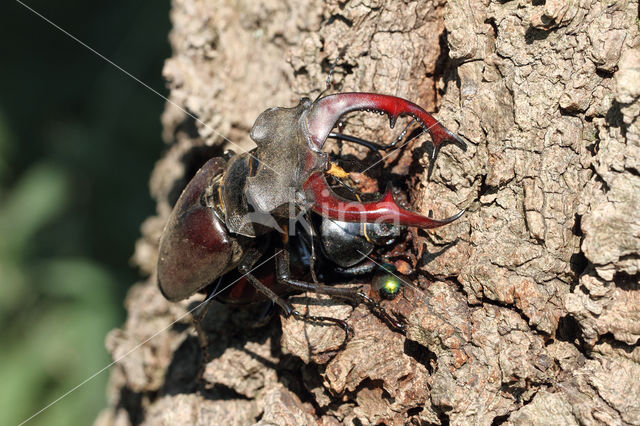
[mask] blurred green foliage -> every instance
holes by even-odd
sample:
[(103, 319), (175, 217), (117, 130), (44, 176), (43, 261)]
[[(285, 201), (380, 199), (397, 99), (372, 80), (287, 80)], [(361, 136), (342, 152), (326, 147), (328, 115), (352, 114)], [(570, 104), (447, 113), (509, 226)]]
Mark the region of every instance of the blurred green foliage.
[[(0, 318), (3, 322), (0, 331), (0, 425), (20, 423), (111, 362), (103, 344), (106, 332), (124, 321), (122, 302), (127, 289), (138, 277), (128, 264), (141, 221), (153, 212), (153, 204), (148, 195), (147, 179), (162, 148), (159, 118), (165, 102), (15, 1), (5, 3), (0, 19), (0, 34), (3, 46), (0, 70)], [(162, 90), (161, 67), (170, 52), (167, 40), (169, 1), (124, 1), (100, 2), (24, 0), (25, 3), (154, 88)], [(90, 424), (105, 404), (106, 370), (35, 418), (28, 424), (47, 425)]]

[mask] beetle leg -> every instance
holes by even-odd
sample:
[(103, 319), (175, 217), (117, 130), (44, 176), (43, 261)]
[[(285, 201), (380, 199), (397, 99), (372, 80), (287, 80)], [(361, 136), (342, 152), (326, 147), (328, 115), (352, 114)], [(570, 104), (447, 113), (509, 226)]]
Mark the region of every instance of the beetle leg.
[[(296, 310), (287, 302), (276, 294), (253, 275), (251, 273), (251, 267), (261, 258), (261, 253), (257, 250), (251, 250), (245, 255), (245, 259), (242, 264), (238, 267), (239, 272), (253, 285), (256, 290), (267, 297), (281, 308), (286, 316), (292, 316), (297, 319), (302, 320), (306, 320), (318, 323), (325, 323), (329, 322), (334, 323), (340, 327), (345, 331), (345, 336), (344, 345), (349, 338), (351, 332), (351, 328), (345, 321), (329, 317), (305, 315)], [(320, 285), (308, 283), (305, 284), (312, 287)], [(280, 255), (286, 251), (281, 251), (276, 257), (276, 261)], [(355, 291), (353, 297), (355, 297)]]
[[(392, 143), (388, 145), (384, 145), (349, 135), (338, 133), (330, 132), (327, 138), (330, 138), (355, 143), (370, 149), (380, 160), (382, 160), (382, 156), (379, 151), (389, 151), (395, 149), (398, 144), (402, 141), (408, 130), (415, 120), (411, 120), (405, 127), (398, 137), (396, 137)], [(421, 134), (422, 132), (413, 133), (413, 131), (406, 140), (403, 146)]]
[[(276, 274), (279, 281), (290, 286), (303, 291), (312, 291), (321, 294), (325, 294), (350, 300), (357, 301), (357, 289), (349, 289), (337, 288), (317, 283), (312, 283), (291, 279), (290, 274), (289, 254), (287, 250), (282, 250), (276, 257)], [(323, 316), (315, 316), (301, 313), (295, 310), (292, 313), (296, 319), (309, 321), (317, 323), (323, 323), (330, 322), (334, 323), (343, 329), (345, 333), (345, 338), (341, 346), (345, 345), (353, 331), (346, 321), (335, 318)]]
[[(310, 255), (309, 259), (310, 267), (310, 271), (312, 279), (315, 284), (319, 284), (316, 273), (315, 268), (315, 264), (317, 259), (316, 254), (314, 240), (315, 232), (312, 225), (308, 226), (308, 230), (310, 237)], [(306, 216), (307, 223), (312, 224), (311, 217), (307, 211)]]
[(306, 291), (315, 292), (319, 294), (324, 294), (353, 301), (357, 301), (357, 290), (349, 288), (336, 288), (336, 287), (296, 280), (290, 277), (289, 260), (289, 254), (287, 250), (284, 250), (276, 256), (276, 269), (277, 279), (281, 282), (302, 291)]
[[(289, 258), (287, 250), (283, 250), (276, 257), (277, 276), (280, 281), (291, 286), (304, 291), (314, 291), (320, 294), (325, 294), (344, 298), (352, 301), (356, 303), (364, 303), (371, 311), (394, 329), (404, 333), (406, 326), (393, 317), (379, 304), (358, 289), (345, 289), (337, 288), (320, 284), (316, 284), (295, 280), (289, 278)], [(344, 321), (328, 317), (313, 317), (304, 315), (299, 319), (304, 319), (335, 322), (343, 328), (347, 334), (346, 341), (351, 330), (350, 326)]]
[(278, 305), (284, 312), (287, 317), (292, 314), (294, 310), (293, 307), (276, 294), (270, 289), (260, 282), (255, 276), (250, 273), (250, 267), (244, 266), (246, 265), (241, 265), (238, 269), (249, 282), (254, 286), (256, 290), (264, 295), (270, 299), (274, 303)]
[(357, 276), (372, 272), (376, 268), (376, 264), (371, 260), (367, 260), (366, 262), (358, 264), (354, 266), (345, 268), (337, 267), (336, 266), (335, 271), (343, 275), (350, 276)]
[(329, 138), (351, 142), (364, 146), (372, 151), (378, 158), (380, 160), (383, 158), (379, 151), (385, 150), (384, 146), (379, 144), (349, 135), (339, 133), (335, 133), (331, 132), (333, 133), (329, 133), (328, 138)]
[(255, 277), (249, 273), (245, 273), (245, 276), (249, 281), (257, 290), (265, 295), (275, 303), (279, 305), (284, 312), (286, 317), (292, 316), (296, 319), (321, 324), (331, 323), (335, 324), (344, 330), (345, 336), (340, 348), (344, 347), (352, 334), (352, 329), (345, 321), (335, 318), (323, 316), (318, 316), (303, 314), (294, 308), (287, 302), (278, 296), (270, 289), (263, 284)]
[(213, 301), (213, 296), (216, 292), (221, 282), (221, 278), (218, 278), (216, 288), (211, 287), (207, 289), (205, 298), (198, 307), (197, 311), (192, 314), (192, 316), (196, 333), (201, 350), (201, 360), (196, 377), (196, 381), (201, 382), (205, 369), (210, 357), (208, 349), (209, 345), (209, 340), (205, 330), (202, 327), (202, 322), (206, 315)]
[(346, 321), (331, 317), (323, 316), (316, 316), (305, 314), (303, 314), (296, 310), (295, 309), (292, 313), (295, 319), (320, 324), (333, 323), (342, 328), (345, 333), (345, 336), (342, 343), (338, 349), (342, 349), (346, 344), (353, 333), (352, 328), (348, 325)]
[(397, 331), (402, 332), (402, 333), (406, 332), (406, 326), (395, 318), (390, 315), (380, 304), (361, 292), (360, 291), (357, 295), (360, 302), (364, 304), (371, 310), (380, 318), (389, 325)]

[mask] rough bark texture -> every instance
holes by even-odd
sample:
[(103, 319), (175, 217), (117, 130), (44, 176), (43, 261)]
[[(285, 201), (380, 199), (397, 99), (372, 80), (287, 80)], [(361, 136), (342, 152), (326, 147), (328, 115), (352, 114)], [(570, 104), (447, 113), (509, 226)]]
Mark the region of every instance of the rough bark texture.
[[(198, 117), (206, 126), (168, 104), (163, 119), (168, 150), (151, 177), (151, 191), (158, 203), (158, 215), (145, 221), (134, 259), (150, 279), (133, 287), (127, 298), (128, 321), (107, 337), (107, 347), (118, 362), (111, 372), (110, 404), (96, 424), (377, 424), (447, 424), (640, 424), (640, 121), (640, 59), (637, 3), (629, 0), (437, 1), (430, 2), (250, 0), (174, 0), (171, 15), (174, 27), (170, 35), (174, 53), (164, 68), (173, 101)], [(384, 307), (405, 316), (408, 327), (406, 337), (393, 331), (367, 309), (305, 295), (292, 298), (304, 311), (346, 319), (356, 332), (344, 349), (333, 353), (343, 339), (340, 329), (275, 317), (265, 325), (256, 325), (260, 312), (215, 304), (204, 322), (211, 343), (203, 383), (193, 381), (201, 354), (186, 310), (202, 297), (175, 304), (165, 301), (154, 284), (157, 243), (165, 221), (182, 188), (204, 160), (230, 146), (221, 135), (244, 147), (252, 146), (247, 134), (258, 113), (271, 106), (293, 106), (299, 96), (317, 96), (330, 64), (344, 45), (347, 49), (333, 76), (341, 91), (371, 91), (401, 96), (419, 103), (467, 140), (467, 151), (448, 145), (440, 154), (431, 180), (427, 180), (425, 151), (415, 146), (399, 159), (389, 159), (397, 172), (406, 174), (414, 209), (443, 217), (467, 206), (464, 218), (436, 232), (412, 232), (408, 249), (416, 286)], [(372, 137), (374, 123), (356, 116), (359, 135)]]

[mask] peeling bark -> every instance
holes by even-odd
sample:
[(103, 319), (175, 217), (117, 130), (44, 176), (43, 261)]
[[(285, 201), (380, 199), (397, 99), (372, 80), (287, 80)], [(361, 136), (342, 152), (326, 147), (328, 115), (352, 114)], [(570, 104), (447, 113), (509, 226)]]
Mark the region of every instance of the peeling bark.
[[(353, 424), (420, 424), (640, 424), (640, 121), (640, 57), (637, 1), (624, 0), (403, 1), (400, 5), (381, 1), (336, 2), (173, 0), (171, 39), (174, 53), (164, 66), (173, 101), (199, 118), (197, 122), (169, 103), (162, 118), (168, 149), (151, 176), (151, 192), (158, 204), (157, 215), (145, 221), (134, 259), (150, 279), (133, 287), (127, 298), (128, 322), (107, 336), (107, 347), (118, 364), (112, 369), (108, 406), (96, 424)], [(259, 312), (214, 304), (203, 324), (211, 342), (202, 385), (194, 381), (201, 353), (187, 311), (202, 295), (174, 305), (163, 299), (155, 284), (156, 244), (172, 206), (188, 179), (206, 159), (236, 145), (251, 147), (248, 134), (254, 119), (267, 107), (294, 105), (299, 96), (315, 97), (324, 86), (329, 66), (344, 46), (347, 50), (333, 77), (340, 91), (370, 91), (397, 95), (419, 103), (468, 141), (466, 152), (452, 145), (441, 150), (431, 179), (427, 179), (428, 158), (418, 143), (388, 162), (395, 172), (405, 175), (414, 209), (443, 217), (467, 207), (464, 218), (435, 232), (411, 231), (406, 268), (414, 270), (415, 282), (403, 297), (383, 303), (386, 309), (407, 318), (407, 336), (394, 332), (363, 306), (354, 307), (309, 294), (292, 297), (291, 302), (311, 313), (345, 319), (355, 329), (355, 335), (341, 351), (342, 330), (276, 317), (261, 325)], [(359, 115), (347, 124), (364, 137), (385, 137), (377, 122)], [(361, 157), (359, 149), (335, 144), (329, 148)]]

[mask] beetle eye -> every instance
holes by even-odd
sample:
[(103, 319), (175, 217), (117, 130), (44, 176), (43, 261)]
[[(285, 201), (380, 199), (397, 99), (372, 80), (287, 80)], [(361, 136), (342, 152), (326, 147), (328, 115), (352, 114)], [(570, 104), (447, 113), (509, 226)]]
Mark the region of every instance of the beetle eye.
[(374, 290), (378, 291), (381, 298), (390, 300), (395, 298), (399, 292), (403, 284), (401, 280), (397, 276), (396, 268), (393, 265), (385, 264), (380, 267), (380, 270), (374, 277), (372, 285)]

